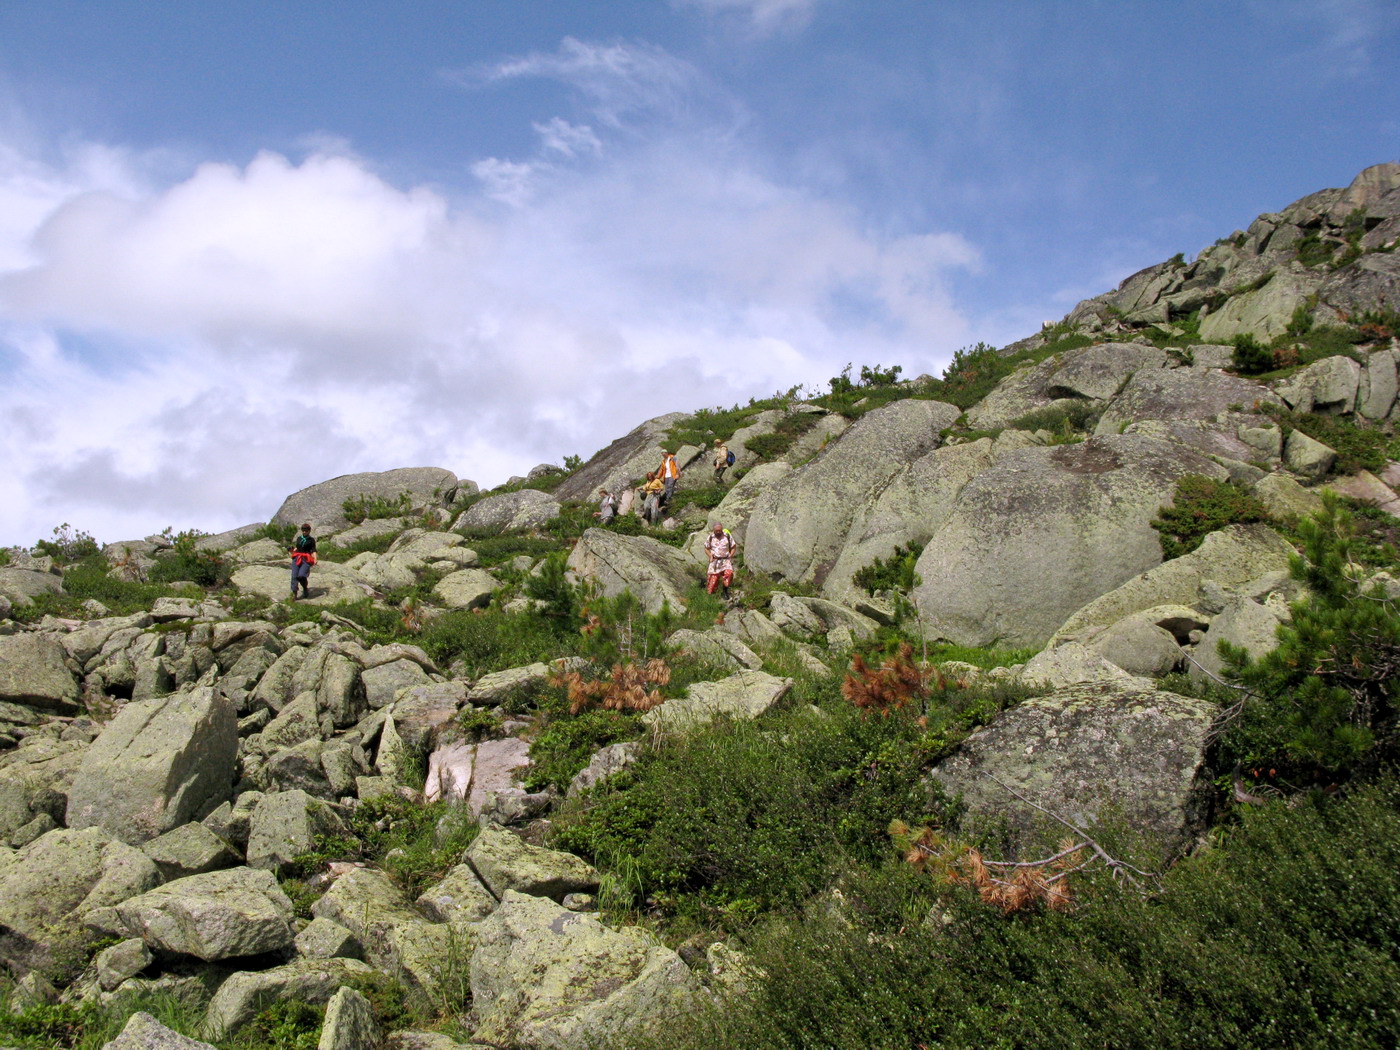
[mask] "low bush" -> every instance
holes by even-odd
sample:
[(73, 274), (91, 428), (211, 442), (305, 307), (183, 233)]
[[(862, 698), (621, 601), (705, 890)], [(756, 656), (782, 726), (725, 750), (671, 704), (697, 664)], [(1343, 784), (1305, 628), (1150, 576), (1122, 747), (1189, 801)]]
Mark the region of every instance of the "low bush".
[(915, 567), (925, 545), (916, 541), (897, 547), (887, 558), (877, 558), (872, 564), (857, 571), (852, 579), (855, 584), (872, 594), (882, 590), (894, 590), (906, 594), (917, 585)]
[(1380, 472), (1385, 469), (1389, 459), (1388, 438), (1378, 427), (1356, 423), (1349, 417), (1287, 411), (1271, 404), (1264, 409), (1286, 428), (1297, 430), (1336, 451), (1337, 458), (1332, 471), (1338, 474), (1349, 474), (1361, 470)]
[(1029, 431), (1047, 430), (1060, 442), (1072, 440), (1092, 431), (1103, 413), (1105, 403), (1096, 403), (1085, 399), (1067, 404), (1053, 405), (1027, 413), (1011, 421), (1010, 428)]
[(1235, 370), (1244, 375), (1258, 375), (1272, 370), (1276, 366), (1272, 349), (1261, 344), (1255, 336), (1249, 333), (1243, 333), (1233, 337), (1232, 342), (1233, 347), (1232, 362)]
[(563, 715), (552, 718), (531, 743), (530, 753), (532, 764), (527, 771), (524, 783), (528, 790), (537, 791), (551, 785), (561, 791), (566, 790), (572, 780), (588, 763), (593, 754), (605, 746), (636, 737), (640, 727), (639, 719), (634, 715), (612, 710), (589, 710), (573, 716)]
[(1268, 509), (1250, 492), (1234, 482), (1215, 480), (1203, 475), (1190, 474), (1178, 479), (1173, 505), (1162, 507), (1152, 525), (1158, 532), (1164, 560), (1173, 559), (1196, 549), (1208, 534), (1232, 524), (1269, 521)]
[(355, 526), (367, 520), (399, 517), (408, 513), (411, 508), (412, 496), (407, 490), (392, 498), (366, 494), (361, 494), (343, 500), (342, 507), (347, 519)]

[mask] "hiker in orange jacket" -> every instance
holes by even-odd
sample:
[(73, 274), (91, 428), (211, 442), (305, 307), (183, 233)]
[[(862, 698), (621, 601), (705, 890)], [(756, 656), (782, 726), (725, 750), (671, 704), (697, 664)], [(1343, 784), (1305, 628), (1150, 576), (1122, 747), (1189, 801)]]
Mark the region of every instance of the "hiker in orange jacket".
[(676, 483), (679, 477), (680, 471), (674, 453), (664, 451), (662, 463), (657, 472), (657, 476), (662, 479), (664, 487), (663, 495), (659, 503), (662, 508), (668, 506), (673, 496)]

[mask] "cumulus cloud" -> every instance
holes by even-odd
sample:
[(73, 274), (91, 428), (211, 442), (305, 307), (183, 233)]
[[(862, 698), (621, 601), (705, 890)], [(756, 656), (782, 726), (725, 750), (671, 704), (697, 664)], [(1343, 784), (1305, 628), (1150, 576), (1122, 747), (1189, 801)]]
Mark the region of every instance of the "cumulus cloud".
[(891, 235), (872, 228), (856, 212), (769, 172), (754, 153), (710, 121), (655, 123), (602, 81), (654, 81), (674, 66), (662, 52), (565, 43), (556, 59), (503, 62), (501, 77), (536, 68), (589, 85), (586, 104), (604, 98), (627, 127), (570, 114), (538, 121), (535, 155), (473, 161), (478, 183), (457, 189), (394, 185), (342, 143), (327, 139), (299, 160), (266, 151), (242, 165), (203, 162), (173, 179), (155, 179), (141, 157), (94, 143), (51, 163), (0, 142), (0, 448), (9, 468), (0, 479), (0, 542), (30, 542), (64, 519), (108, 539), (191, 525), (212, 531), (270, 517), (286, 493), (337, 474), (431, 463), (486, 484), (571, 453), (587, 455), (645, 418), (824, 381), (851, 360), (929, 368), (967, 339), (967, 326), (945, 288), (949, 271), (977, 266), (977, 252), (959, 237), (935, 231)]

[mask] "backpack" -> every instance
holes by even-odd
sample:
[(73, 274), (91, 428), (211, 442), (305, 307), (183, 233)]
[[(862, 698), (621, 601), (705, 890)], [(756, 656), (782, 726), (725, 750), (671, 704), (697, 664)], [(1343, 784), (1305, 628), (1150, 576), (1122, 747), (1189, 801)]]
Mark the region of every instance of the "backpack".
[(727, 450), (726, 465), (731, 467), (735, 462), (735, 454), (733, 450)]

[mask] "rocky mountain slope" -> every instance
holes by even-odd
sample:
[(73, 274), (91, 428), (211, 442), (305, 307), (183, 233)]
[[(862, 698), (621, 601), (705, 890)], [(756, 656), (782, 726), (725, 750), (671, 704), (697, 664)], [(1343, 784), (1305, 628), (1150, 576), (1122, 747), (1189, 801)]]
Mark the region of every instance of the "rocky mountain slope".
[[(598, 847), (575, 854), (595, 805), (659, 753), (716, 725), (908, 700), (936, 677), (944, 696), (982, 697), (943, 711), (924, 699), (923, 743), (901, 789), (962, 798), (964, 831), (1029, 849), (1057, 818), (1084, 832), (1110, 812), (1167, 857), (1189, 852), (1218, 812), (1220, 704), (1204, 685), (1227, 672), (1218, 643), (1267, 654), (1309, 587), (1289, 572), (1301, 526), (1330, 491), (1350, 500), (1373, 543), (1356, 580), (1394, 601), (1399, 509), (1400, 165), (1386, 164), (1264, 217), (1188, 262), (1179, 257), (1138, 273), (1026, 341), (963, 351), (944, 375), (901, 382), (893, 369), (834, 378), (828, 394), (650, 419), (572, 471), (544, 465), (490, 493), (440, 467), (343, 476), (291, 495), (269, 520), (216, 536), (188, 533), (106, 543), (66, 532), (0, 562), (0, 940), (14, 1010), (98, 1010), (129, 1024), (113, 1047), (184, 1045), (144, 1010), (161, 995), (178, 997), (201, 1038), (250, 1046), (271, 1012), (311, 1009), (322, 1047), (580, 1046), (638, 1044), (756, 980), (731, 938), (677, 946), (661, 895), (627, 891), (626, 858)], [(718, 520), (743, 544), (737, 599), (726, 607), (702, 591), (704, 534)], [(666, 450), (676, 452), (683, 478), (664, 524), (644, 524), (632, 487)], [(301, 520), (312, 521), (322, 548), (308, 600), (288, 603), (288, 541)], [(597, 525), (590, 501), (599, 488), (627, 491), (618, 519)], [(722, 438), (738, 455), (729, 479), (715, 483), (708, 452)], [(647, 901), (650, 929), (618, 921)], [(930, 666), (910, 671), (914, 647), (930, 653)]]

